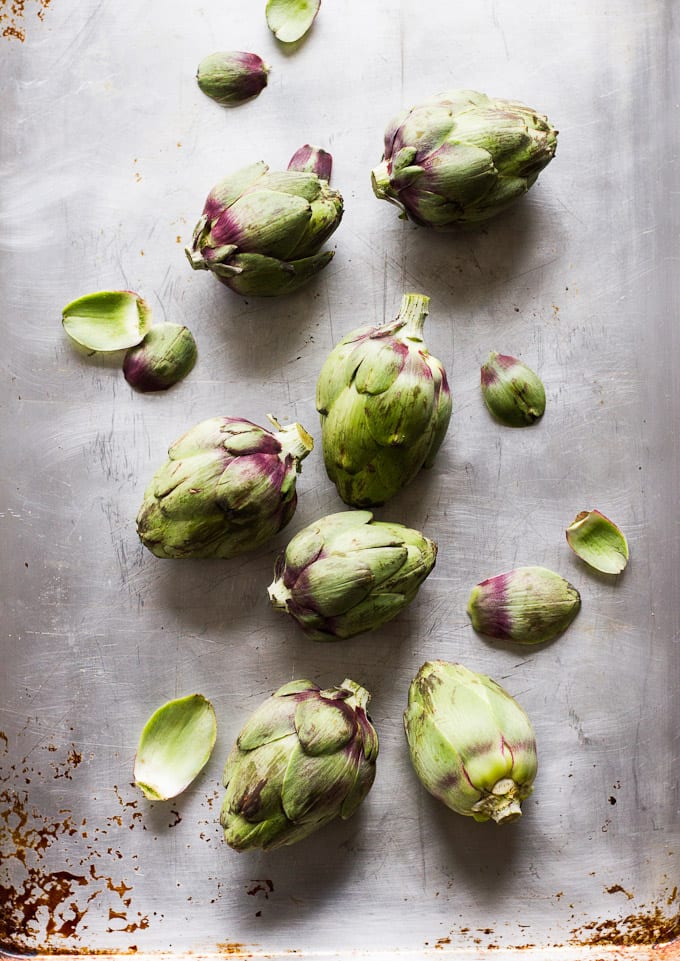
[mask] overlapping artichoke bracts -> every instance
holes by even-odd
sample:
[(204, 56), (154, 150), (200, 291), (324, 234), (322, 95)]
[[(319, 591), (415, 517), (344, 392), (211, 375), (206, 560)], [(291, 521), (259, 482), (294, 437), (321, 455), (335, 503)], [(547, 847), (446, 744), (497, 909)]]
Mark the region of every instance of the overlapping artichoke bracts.
[(354, 813), (372, 786), (378, 752), (378, 737), (366, 712), (370, 693), (347, 678), (341, 686), (322, 690), (309, 680), (296, 680), (281, 687), (253, 713), (241, 731), (225, 765), (223, 780), (226, 790), (220, 818), (226, 842), (238, 852), (254, 848), (271, 849), (297, 842), (337, 817), (347, 819)]
[(393, 618), (414, 599), (420, 586), (433, 568), (436, 560), (437, 545), (419, 532), (395, 523), (374, 521), (369, 511), (348, 511), (327, 516), (303, 529), (291, 541), (276, 563), (274, 580), (268, 591), (274, 607), (290, 614), (310, 638), (320, 641), (344, 639), (375, 629)]
[(137, 519), (137, 530), (143, 544), (159, 558), (215, 557), (227, 558), (257, 547), (284, 527), (294, 514), (297, 502), (296, 478), (301, 462), (313, 448), (313, 440), (298, 423), (280, 427), (273, 432), (242, 419), (230, 417), (215, 417), (199, 423), (170, 447), (168, 461), (157, 471), (146, 491)]
[[(295, 291), (328, 264), (335, 252), (320, 249), (339, 225), (343, 212), (343, 198), (319, 176), (312, 156), (305, 170), (296, 169), (296, 159), (304, 147), (292, 158), (293, 167), (285, 171), (271, 173), (266, 163), (258, 162), (236, 172), (216, 185), (210, 193), (186, 253), (193, 268), (209, 270), (221, 281), (237, 293), (244, 295), (275, 296)], [(330, 154), (318, 150), (319, 171), (330, 174)]]
[(513, 821), (521, 816), (520, 802), (532, 792), (537, 770), (535, 735), (528, 717), (518, 703), (499, 685), (487, 676), (471, 671), (461, 665), (438, 660), (423, 665), (411, 684), (404, 719), (405, 731), (414, 768), (425, 788), (452, 810), (480, 821), (492, 819), (498, 823)]
[(413, 479), (422, 467), (431, 467), (445, 436), (451, 413), (451, 398), (445, 370), (440, 361), (430, 355), (422, 338), (422, 330), (428, 311), (429, 297), (419, 294), (405, 294), (397, 320), (379, 327), (363, 327), (351, 332), (333, 349), (323, 366), (317, 383), (317, 408), (321, 417), (323, 453), (327, 472), (345, 503), (357, 507), (377, 506), (385, 502)]
[(385, 135), (383, 160), (372, 172), (373, 189), (377, 197), (395, 203), (402, 211), (403, 216), (422, 226), (445, 230), (460, 223), (482, 221), (497, 214), (527, 192), (556, 152), (557, 133), (546, 117), (518, 102), (494, 99), (472, 90), (456, 90), (443, 93), (398, 115), (389, 125)]

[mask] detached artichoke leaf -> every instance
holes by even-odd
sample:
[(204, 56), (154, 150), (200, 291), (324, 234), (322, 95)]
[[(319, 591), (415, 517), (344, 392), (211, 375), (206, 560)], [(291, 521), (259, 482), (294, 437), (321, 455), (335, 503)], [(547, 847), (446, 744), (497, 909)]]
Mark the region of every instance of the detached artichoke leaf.
[(581, 511), (566, 530), (566, 538), (573, 551), (592, 568), (603, 573), (618, 574), (624, 570), (629, 560), (629, 548), (625, 536), (616, 524), (598, 510)]
[(169, 389), (186, 377), (193, 368), (197, 359), (197, 347), (193, 336), (188, 328), (178, 324), (166, 323), (150, 329), (142, 341), (127, 351), (123, 364), (123, 372), (126, 380), (134, 388), (142, 392), (151, 392)]
[(62, 321), (65, 332), (74, 343), (80, 347), (94, 352), (113, 352), (140, 344), (151, 327), (152, 321), (151, 308), (139, 295), (131, 291), (101, 291), (81, 297), (67, 305), (62, 311)]
[(555, 572), (538, 566), (526, 566), (502, 573), (479, 583), (472, 591), (468, 603), (467, 612), (476, 631), (499, 640), (505, 640), (528, 644), (544, 643), (554, 639), (565, 631), (580, 610), (581, 600), (576, 588)]
[(196, 694), (167, 702), (156, 711), (147, 722), (141, 734), (134, 765), (134, 779), (144, 796), (152, 800), (165, 800), (179, 795), (190, 785), (206, 764), (212, 752), (216, 740), (217, 726), (215, 713), (211, 703), (202, 695)]
[(226, 51), (211, 54), (201, 60), (197, 70), (197, 83), (202, 92), (218, 103), (225, 106), (237, 106), (257, 96), (267, 84), (270, 67), (257, 54), (240, 51)]
[(492, 352), (487, 361), (481, 368), (481, 387), (484, 400), (489, 412), (503, 425), (511, 427), (521, 427), (531, 425), (543, 416), (546, 404), (545, 390), (542, 381), (534, 371), (515, 357)]
[(322, 0), (267, 0), (266, 11), (266, 18), (269, 28), (279, 41), (286, 43), (292, 43), (298, 41), (307, 33), (318, 13)]

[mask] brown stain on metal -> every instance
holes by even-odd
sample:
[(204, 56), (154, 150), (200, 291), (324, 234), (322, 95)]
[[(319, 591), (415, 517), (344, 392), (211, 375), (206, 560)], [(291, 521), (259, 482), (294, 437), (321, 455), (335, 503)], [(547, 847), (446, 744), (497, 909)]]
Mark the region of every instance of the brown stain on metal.
[(229, 956), (231, 957), (252, 958), (253, 956), (252, 952), (247, 950), (248, 946), (242, 943), (234, 942), (230, 942), (226, 943), (220, 943), (216, 944), (216, 949), (223, 955)]
[[(44, 950), (50, 953), (80, 953), (77, 948), (59, 949), (57, 939), (79, 939), (79, 929), (93, 902), (111, 892), (128, 909), (132, 887), (123, 880), (98, 873), (95, 864), (102, 865), (101, 854), (88, 840), (90, 834), (95, 842), (108, 832), (104, 825), (86, 830), (87, 819), (76, 821), (70, 809), (60, 809), (52, 816), (45, 816), (30, 805), (27, 791), (16, 786), (21, 777), (30, 784), (27, 774), (45, 777), (30, 766), (28, 756), (9, 767), (9, 773), (0, 780), (0, 840), (7, 872), (0, 887), (0, 944), (4, 950), (20, 953), (28, 948), (33, 952)], [(59, 848), (59, 842), (65, 835), (84, 845), (83, 856), (78, 857), (77, 851), (69, 858), (59, 857), (59, 870), (52, 870), (45, 862), (51, 847)], [(128, 923), (128, 914), (109, 908), (117, 919), (126, 921), (126, 926), (114, 930), (128, 933), (149, 927), (149, 918), (138, 913), (136, 920)], [(73, 744), (62, 762), (58, 762), (58, 777), (82, 764), (82, 755)], [(115, 789), (119, 806), (127, 809), (136, 807), (137, 801), (126, 802)], [(121, 853), (108, 848), (111, 855), (122, 859)], [(5, 753), (8, 747), (6, 736), (2, 733), (0, 743), (5, 742)], [(54, 754), (54, 745), (48, 745), (45, 749)], [(112, 819), (105, 819), (104, 824), (110, 825)], [(44, 949), (37, 942), (44, 939)]]
[(625, 889), (619, 884), (615, 884), (605, 889), (606, 893), (612, 894), (621, 893), (625, 894), (629, 900), (633, 900), (634, 895)]
[(38, 19), (42, 21), (50, 4), (51, 0), (0, 0), (0, 35), (5, 38), (18, 40), (23, 42), (26, 36), (24, 24), (24, 19), (27, 14), (27, 7), (37, 7), (36, 15)]
[(631, 914), (619, 919), (611, 919), (587, 923), (573, 930), (571, 943), (586, 946), (643, 946), (648, 945), (659, 946), (669, 944), (680, 939), (680, 912), (670, 916), (665, 915), (658, 905), (653, 910), (646, 913)]

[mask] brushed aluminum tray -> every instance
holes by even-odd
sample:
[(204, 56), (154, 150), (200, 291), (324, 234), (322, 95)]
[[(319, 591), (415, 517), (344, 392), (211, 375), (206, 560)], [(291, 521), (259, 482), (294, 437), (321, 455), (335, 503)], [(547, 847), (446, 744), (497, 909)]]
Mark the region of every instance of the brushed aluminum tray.
[[(3, 341), (2, 578), (4, 601), (0, 698), (0, 941), (6, 953), (119, 953), (365, 959), (530, 956), (538, 958), (670, 957), (677, 952), (680, 838), (679, 748), (678, 379), (678, 23), (673, 0), (578, 0), (326, 1), (308, 38), (292, 53), (279, 48), (264, 23), (264, 1), (26, 2), (0, 5), (2, 72), (0, 231)], [(314, 396), (317, 372), (330, 347), (354, 326), (391, 320), (406, 289), (431, 295), (426, 341), (449, 370), (456, 408), (438, 463), (376, 515), (417, 526), (440, 542), (438, 565), (409, 610), (385, 628), (345, 643), (316, 645), (270, 608), (266, 594), (274, 558), (295, 530), (343, 506), (323, 471)], [(350, 676), (368, 686), (382, 746), (376, 785), (356, 816), (278, 853), (236, 855), (223, 843), (218, 822), (223, 761), (246, 715), (279, 684), (302, 675), (330, 685)], [(400, 220), (394, 208), (373, 198), (368, 172), (381, 158), (383, 127), (397, 110), (448, 87), (467, 87), (523, 101), (548, 114), (561, 131), (557, 157), (522, 203), (484, 226), (439, 236)], [(297, 516), (272, 543), (237, 561), (158, 561), (139, 545), (133, 522), (145, 485), (177, 435), (207, 416), (232, 413), (265, 424), (266, 413), (307, 426), (318, 446), (302, 467)], [(346, 210), (331, 265), (303, 291), (279, 300), (244, 300), (188, 266), (183, 252), (210, 186), (225, 174), (258, 158), (282, 169), (298, 145), (317, 142), (334, 154), (333, 184), (345, 194)], [(425, 659), (456, 660), (494, 677), (522, 701), (537, 729), (541, 771), (521, 821), (502, 828), (454, 816), (424, 791), (410, 768), (401, 721), (409, 681)], [(137, 290), (159, 318), (189, 324), (199, 343), (200, 363), (182, 384), (162, 395), (133, 393), (116, 365), (77, 356), (60, 327), (61, 308), (80, 294), (104, 288)], [(473, 633), (464, 610), (470, 589), (478, 580), (520, 564), (541, 564), (562, 573), (582, 592), (583, 610), (565, 635), (542, 649), (492, 644)], [(163, 701), (195, 690), (214, 701), (219, 739), (210, 764), (186, 794), (168, 803), (147, 803), (131, 782), (135, 746), (144, 720)], [(542, 374), (548, 412), (531, 430), (503, 430), (488, 417), (479, 392), (479, 367), (492, 349), (515, 354)], [(254, 50), (272, 65), (269, 86), (256, 101), (229, 111), (204, 98), (193, 81), (198, 60), (216, 49)], [(618, 579), (591, 573), (567, 548), (563, 530), (578, 511), (598, 507), (629, 535), (632, 563)]]

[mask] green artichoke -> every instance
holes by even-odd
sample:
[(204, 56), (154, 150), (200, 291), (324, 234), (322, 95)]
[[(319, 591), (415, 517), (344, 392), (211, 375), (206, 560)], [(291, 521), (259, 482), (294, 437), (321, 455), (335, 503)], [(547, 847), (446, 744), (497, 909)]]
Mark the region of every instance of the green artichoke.
[(334, 252), (319, 250), (339, 225), (343, 212), (342, 196), (329, 187), (330, 155), (321, 150), (318, 168), (313, 162), (299, 163), (297, 159), (307, 147), (296, 152), (287, 171), (270, 173), (266, 164), (259, 162), (240, 170), (218, 183), (209, 194), (201, 217), (195, 229), (191, 246), (185, 249), (192, 268), (209, 270), (222, 282), (237, 293), (244, 295), (275, 296), (296, 291), (332, 260)]
[(473, 817), (477, 821), (494, 820), (499, 823), (515, 820), (521, 816), (520, 802), (530, 795), (537, 770), (535, 734), (526, 713), (508, 693), (489, 677), (469, 670), (461, 665), (438, 660), (424, 664), (410, 686), (404, 725), (413, 765), (419, 778), (428, 791), (455, 812)]
[(423, 226), (446, 229), (460, 223), (482, 221), (500, 212), (529, 190), (542, 170), (555, 155), (558, 135), (544, 116), (518, 102), (494, 99), (472, 90), (456, 90), (443, 93), (398, 115), (389, 125), (385, 133), (383, 161), (372, 171), (373, 190), (378, 198), (388, 200), (402, 209), (402, 215)]
[(157, 472), (145, 492), (143, 503), (137, 517), (137, 530), (142, 543), (159, 558), (215, 557), (228, 558), (257, 547), (284, 527), (294, 514), (297, 502), (296, 478), (301, 462), (313, 448), (313, 440), (298, 423), (282, 427), (272, 419), (277, 430), (272, 432), (241, 418), (215, 417), (199, 423), (169, 448), (169, 459)]
[(437, 545), (419, 532), (395, 523), (377, 522), (369, 511), (348, 511), (327, 516), (303, 529), (290, 542), (276, 563), (274, 580), (268, 591), (274, 607), (290, 614), (311, 639), (325, 641), (348, 638), (380, 626), (393, 618), (414, 599), (420, 586), (435, 565)]
[(376, 506), (385, 502), (413, 479), (422, 467), (431, 467), (446, 433), (451, 413), (451, 398), (445, 371), (440, 361), (430, 355), (422, 339), (423, 325), (428, 312), (429, 296), (411, 293), (404, 295), (398, 317), (393, 322), (377, 327), (366, 326), (352, 331), (333, 349), (323, 366), (317, 383), (317, 408), (321, 416), (323, 455), (327, 472), (345, 503), (355, 507)]
[(370, 693), (347, 678), (341, 686), (323, 690), (309, 680), (297, 680), (282, 686), (258, 708), (245, 724), (227, 760), (223, 777), (226, 793), (220, 817), (226, 842), (237, 851), (257, 848), (268, 850), (297, 842), (337, 817), (347, 819), (354, 813), (372, 786), (378, 752), (378, 736), (366, 712)]

